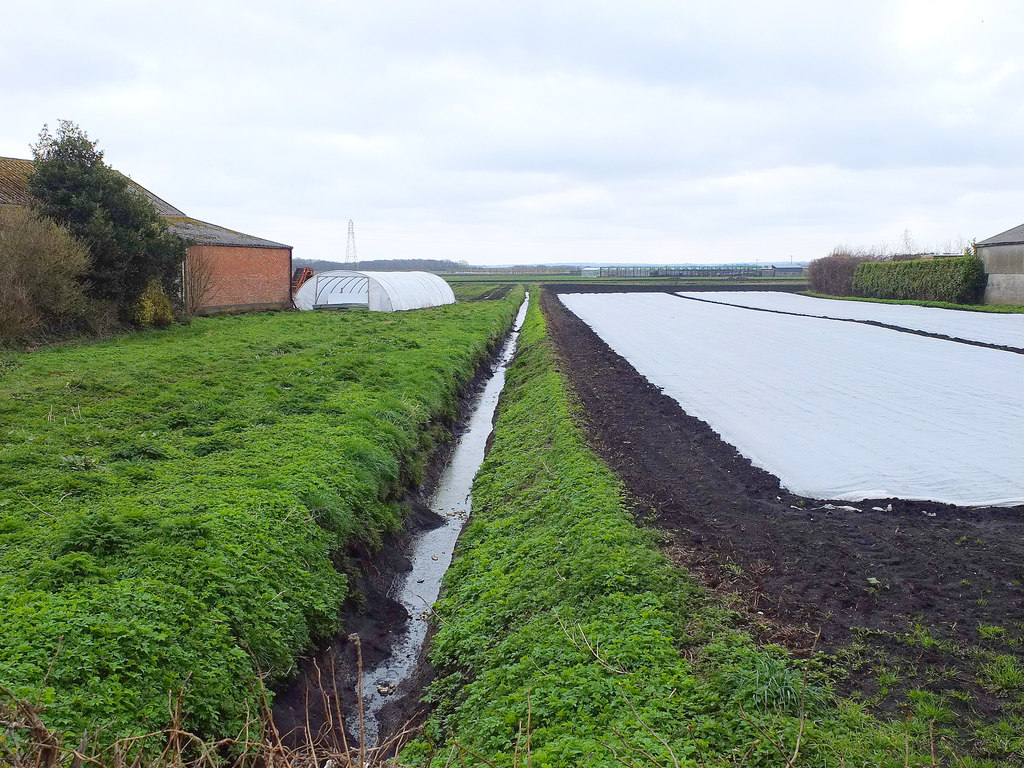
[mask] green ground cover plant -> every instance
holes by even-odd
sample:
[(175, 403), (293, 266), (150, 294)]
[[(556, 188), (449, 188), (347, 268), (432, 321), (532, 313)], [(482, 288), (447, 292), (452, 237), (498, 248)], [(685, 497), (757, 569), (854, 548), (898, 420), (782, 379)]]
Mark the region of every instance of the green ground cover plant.
[(890, 724), (872, 718), (861, 703), (838, 700), (817, 662), (800, 662), (778, 647), (759, 647), (739, 626), (739, 619), (659, 555), (654, 534), (635, 525), (618, 481), (587, 447), (546, 335), (544, 320), (536, 300), (529, 310), (516, 359), (509, 371), (491, 450), (474, 483), (472, 520), (464, 533), (435, 611), (438, 624), (431, 657), (440, 674), (427, 695), (435, 706), (424, 737), (404, 751), (403, 760), (424, 765), (432, 754), (454, 765), (639, 766), (889, 766), (932, 765), (932, 746), (943, 760), (948, 756), (922, 713)]
[(982, 262), (976, 255), (936, 259), (919, 259), (895, 261), (866, 261), (857, 265), (852, 279), (851, 294), (859, 296), (893, 299), (909, 299), (950, 302), (956, 304), (973, 304), (979, 302), (984, 291), (987, 276)]
[(0, 686), (16, 699), (42, 701), (46, 726), (66, 735), (101, 728), (111, 737), (164, 726), (168, 719), (168, 694), (184, 688), (184, 725), (203, 736), (233, 735), (258, 708), (257, 669), (270, 684), (293, 672), (296, 655), (337, 627), (340, 606), (351, 597), (345, 555), (354, 547), (372, 550), (401, 522), (400, 492), (419, 478), (432, 447), (446, 436), (461, 389), (511, 324), (522, 290), (507, 299), (389, 314), (362, 311), (283, 313), (197, 319), (191, 325), (121, 336), (115, 340), (0, 355)]

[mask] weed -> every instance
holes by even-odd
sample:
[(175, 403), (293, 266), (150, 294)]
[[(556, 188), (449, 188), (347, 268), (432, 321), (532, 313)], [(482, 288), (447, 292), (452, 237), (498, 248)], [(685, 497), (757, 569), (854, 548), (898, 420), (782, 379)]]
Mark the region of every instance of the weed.
[(891, 668), (889, 667), (881, 667), (876, 669), (876, 677), (879, 688), (879, 695), (883, 698), (889, 695), (889, 694), (900, 681), (901, 677), (900, 671), (898, 667)]
[(1003, 627), (992, 625), (979, 624), (978, 630), (979, 637), (983, 640), (992, 641), (1006, 639), (1006, 631)]
[(995, 656), (987, 654), (979, 667), (979, 682), (987, 689), (996, 695), (1005, 697), (1024, 689), (1024, 668), (1014, 656), (1002, 654)]

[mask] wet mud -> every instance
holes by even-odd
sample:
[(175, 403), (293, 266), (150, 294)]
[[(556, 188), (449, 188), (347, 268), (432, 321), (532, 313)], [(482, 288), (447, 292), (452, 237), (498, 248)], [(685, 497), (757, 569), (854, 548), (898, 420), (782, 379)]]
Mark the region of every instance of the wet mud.
[[(780, 643), (803, 655), (813, 648), (836, 653), (860, 644), (872, 661), (851, 669), (843, 692), (877, 693), (872, 663), (902, 664), (925, 671), (938, 689), (954, 686), (971, 692), (973, 716), (999, 711), (1001, 703), (977, 682), (969, 648), (986, 646), (978, 627), (995, 625), (1006, 630), (998, 652), (1024, 657), (1024, 508), (971, 508), (896, 499), (879, 499), (853, 503), (802, 498), (782, 489), (777, 478), (753, 465), (703, 422), (686, 414), (677, 402), (648, 382), (559, 301), (554, 290), (545, 290), (540, 299), (561, 366), (582, 406), (583, 421), (593, 448), (620, 477), (635, 501), (635, 512), (645, 523), (667, 533), (666, 554), (711, 589), (729, 594), (746, 614), (752, 631), (766, 641)], [(881, 702), (882, 708), (903, 706), (895, 695)], [(935, 638), (938, 643), (907, 641), (914, 634)]]

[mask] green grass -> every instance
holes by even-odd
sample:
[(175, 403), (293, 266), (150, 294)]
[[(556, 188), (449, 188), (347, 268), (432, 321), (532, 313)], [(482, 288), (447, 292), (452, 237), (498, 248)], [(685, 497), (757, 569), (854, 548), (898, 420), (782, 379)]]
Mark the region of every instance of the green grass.
[(457, 301), (471, 301), (479, 299), (489, 293), (499, 288), (504, 283), (496, 282), (480, 282), (476, 281), (462, 282), (450, 282), (451, 286), (456, 297)]
[(980, 678), (983, 686), (998, 696), (1007, 697), (1017, 693), (1024, 693), (1024, 667), (1016, 657), (1008, 654), (984, 654), (983, 661), (979, 664)]
[(811, 291), (801, 291), (805, 295), (820, 298), (888, 304), (898, 304), (981, 312), (1005, 314), (1024, 313), (1024, 306), (1018, 305), (992, 305), (958, 304), (938, 301), (885, 299), (845, 296), (837, 296), (818, 293)]
[[(509, 372), (491, 450), (473, 486), (473, 518), (464, 533), (436, 610), (438, 628), (431, 655), (440, 675), (428, 693), (436, 707), (423, 738), (405, 751), (404, 759), (423, 764), (433, 748), (447, 759), (452, 746), (466, 765), (610, 766), (617, 765), (786, 765), (800, 737), (799, 765), (894, 766), (931, 765), (928, 724), (912, 713), (908, 722), (882, 723), (869, 716), (862, 704), (836, 700), (816, 663), (809, 668), (777, 647), (759, 647), (734, 624), (734, 617), (658, 553), (653, 535), (634, 525), (618, 481), (587, 448), (546, 336), (544, 321), (535, 301), (529, 312), (516, 360)], [(931, 701), (920, 703), (921, 712), (946, 715)], [(528, 734), (531, 757), (524, 758)]]
[(349, 546), (374, 548), (401, 523), (400, 491), (421, 476), (425, 460), (455, 414), (459, 390), (510, 324), (518, 300), (515, 295), (504, 301), (463, 304), (405, 313), (336, 312), (276, 313), (195, 320), (191, 325), (22, 354), (6, 353), (0, 362), (0, 683), (16, 697), (42, 698), (47, 725), (65, 733), (106, 726), (111, 736), (165, 725), (168, 692), (185, 685), (186, 726), (208, 735), (234, 734), (251, 707), (256, 667), (272, 682), (294, 671), (296, 654), (336, 628), (340, 607), (352, 595), (344, 569)]

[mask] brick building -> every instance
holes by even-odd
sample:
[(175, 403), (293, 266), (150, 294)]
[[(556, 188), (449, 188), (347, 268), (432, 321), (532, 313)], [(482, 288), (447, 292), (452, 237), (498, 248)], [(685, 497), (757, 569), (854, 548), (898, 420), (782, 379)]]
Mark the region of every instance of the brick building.
[[(208, 314), (290, 308), (291, 301), (292, 247), (194, 219), (128, 178), (130, 187), (151, 201), (168, 223), (170, 229), (187, 240), (189, 245), (183, 272), (183, 301), (197, 314)], [(0, 157), (0, 205), (28, 205), (27, 180), (32, 168), (32, 160)]]

